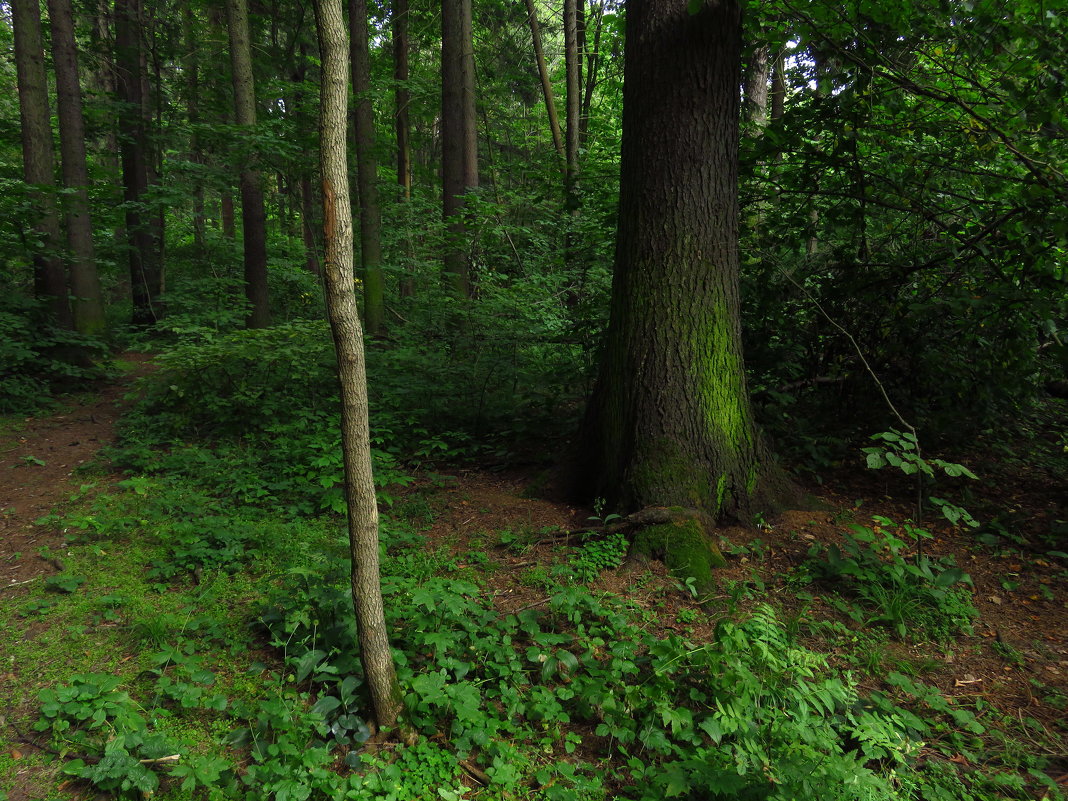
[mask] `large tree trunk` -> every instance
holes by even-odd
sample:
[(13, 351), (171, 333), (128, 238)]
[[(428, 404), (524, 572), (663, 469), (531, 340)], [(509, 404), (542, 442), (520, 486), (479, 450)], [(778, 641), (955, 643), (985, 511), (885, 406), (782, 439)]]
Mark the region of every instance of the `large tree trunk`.
[(347, 51), (340, 0), (316, 0), (322, 63), (321, 121), (321, 163), (324, 202), (325, 272), (328, 310), (337, 355), (342, 401), (342, 437), (352, 564), (351, 586), (357, 621), (360, 655), (371, 697), (376, 721), (381, 729), (393, 727), (401, 708), (401, 697), (387, 634), (379, 570), (378, 519), (371, 464), (363, 338), (355, 299), (353, 273), (353, 237), (346, 157)]
[(476, 77), (473, 44), (472, 0), (460, 0), (461, 73), (462, 77), (461, 127), (462, 133), (464, 166), (463, 181), (466, 192), (475, 189), (480, 185), (478, 157), (476, 95)]
[(144, 204), (149, 185), (149, 154), (144, 106), (141, 41), (141, 0), (115, 0), (115, 14), (116, 82), (123, 105), (120, 111), (120, 148), (124, 190), (126, 234), (129, 242), (128, 252), (132, 303), (132, 323), (136, 326), (146, 326), (156, 322), (160, 314), (159, 301), (162, 285), (162, 243), (157, 241), (155, 227), (147, 221), (151, 214)]
[(70, 287), (74, 300), (72, 308), (75, 328), (83, 334), (96, 335), (104, 332), (105, 318), (100, 281), (97, 272), (92, 235), (92, 223), (89, 211), (85, 131), (71, 4), (70, 0), (49, 0), (48, 4), (52, 35), (52, 46), (56, 80), (60, 140), (64, 185), (70, 191), (66, 211), (68, 242), (71, 252)]
[(463, 196), (465, 192), (465, 168), (463, 95), (464, 91), (462, 29), (462, 0), (442, 0), (442, 52), (441, 56), (442, 90), (441, 128), (442, 160), (443, 215), (447, 239), (443, 252), (443, 271), (446, 282), (457, 296), (468, 297), (471, 293), (470, 271), (465, 249), (466, 228), (463, 215)]
[(55, 322), (62, 327), (71, 328), (73, 323), (62, 251), (58, 208), (56, 202), (53, 145), (41, 29), (39, 0), (16, 0), (11, 4), (22, 138), (24, 180), (29, 186), (34, 208), (33, 229), (41, 243), (33, 249), (35, 296), (47, 301), (50, 312)]
[[(245, 289), (250, 308), (246, 323), (249, 328), (267, 327), (270, 323), (267, 281), (266, 224), (263, 192), (260, 173), (250, 162), (241, 168), (240, 181), (242, 211)], [(234, 93), (235, 117), (237, 125), (251, 129), (256, 126), (255, 88), (252, 67), (247, 1), (243, 0), (226, 0)]]
[[(633, 0), (628, 4), (620, 206), (610, 322), (600, 375), (588, 409), (580, 444), (585, 461), (579, 468), (586, 497), (603, 498), (612, 511), (629, 512), (647, 507), (682, 507), (699, 511), (675, 532), (687, 542), (675, 543), (672, 527), (657, 532), (669, 557), (675, 544), (686, 550), (685, 560), (676, 552), (676, 562), (693, 560), (693, 535), (707, 540), (707, 532), (693, 531), (702, 518), (746, 518), (774, 498), (775, 474), (754, 424), (743, 370), (740, 324), (737, 185), (740, 64), (740, 7), (736, 0), (708, 3), (691, 16), (687, 0)], [(701, 580), (708, 564), (680, 567)]]
[(360, 216), (361, 267), (360, 274), (363, 284), (363, 318), (367, 333), (373, 337), (381, 336), (384, 324), (384, 277), (382, 268), (381, 217), (377, 189), (377, 165), (374, 150), (374, 125), (370, 76), (370, 59), (368, 37), (367, 0), (351, 0), (349, 10), (352, 85), (355, 99), (354, 124)]

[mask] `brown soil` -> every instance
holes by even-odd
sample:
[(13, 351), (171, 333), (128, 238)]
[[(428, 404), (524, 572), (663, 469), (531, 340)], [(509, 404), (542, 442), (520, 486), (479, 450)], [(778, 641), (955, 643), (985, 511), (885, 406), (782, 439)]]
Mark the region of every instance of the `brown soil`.
[(0, 590), (30, 582), (61, 569), (56, 557), (38, 555), (41, 551), (59, 545), (62, 539), (59, 533), (47, 526), (34, 526), (35, 521), (49, 513), (89, 481), (78, 472), (91, 462), (101, 448), (113, 440), (115, 423), (127, 404), (124, 399), (132, 380), (150, 370), (150, 355), (127, 352), (120, 360), (133, 367), (121, 380), (103, 387), (99, 392), (79, 396), (64, 403), (61, 410), (50, 414), (13, 421), (7, 431), (0, 432)]

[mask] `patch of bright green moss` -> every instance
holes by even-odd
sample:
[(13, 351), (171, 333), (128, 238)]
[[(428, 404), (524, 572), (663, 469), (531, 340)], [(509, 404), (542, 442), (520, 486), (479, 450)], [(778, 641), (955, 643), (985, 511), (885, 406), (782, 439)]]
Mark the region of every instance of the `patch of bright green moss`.
[(662, 560), (677, 577), (684, 579), (692, 578), (699, 597), (707, 596), (714, 588), (712, 570), (725, 565), (727, 561), (698, 518), (693, 517), (648, 527), (639, 532), (634, 542), (634, 548), (639, 552)]

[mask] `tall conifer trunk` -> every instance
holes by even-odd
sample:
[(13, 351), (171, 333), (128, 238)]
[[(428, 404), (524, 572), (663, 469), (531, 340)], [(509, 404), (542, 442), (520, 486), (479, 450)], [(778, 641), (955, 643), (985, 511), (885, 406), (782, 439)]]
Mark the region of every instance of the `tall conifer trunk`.
[(740, 65), (740, 7), (736, 0), (706, 3), (698, 13), (690, 15), (687, 0), (629, 0), (627, 23), (620, 206), (610, 322), (600, 375), (587, 414), (580, 450), (585, 459), (580, 471), (587, 497), (603, 497), (612, 510), (626, 512), (653, 506), (693, 508), (710, 518), (744, 518), (773, 499), (775, 473), (753, 423), (742, 360), (740, 323), (737, 190)]
[[(247, 162), (241, 168), (240, 182), (242, 209), (245, 291), (250, 307), (246, 323), (249, 328), (261, 328), (270, 325), (267, 280), (266, 232), (266, 218), (260, 171), (251, 163)], [(253, 129), (256, 123), (255, 88), (252, 66), (247, 0), (226, 0), (234, 92), (235, 118), (238, 126)]]
[(151, 214), (144, 204), (150, 181), (148, 134), (144, 111), (143, 58), (141, 44), (142, 9), (140, 0), (115, 0), (116, 83), (121, 101), (119, 140), (124, 190), (126, 234), (129, 242), (128, 253), (132, 303), (132, 323), (137, 326), (152, 325), (160, 316), (159, 299), (162, 287), (162, 243), (156, 239), (157, 229), (149, 220)]
[(100, 283), (97, 271), (92, 235), (92, 223), (89, 211), (85, 129), (71, 6), (70, 0), (48, 0), (56, 78), (58, 115), (64, 185), (70, 192), (66, 211), (68, 242), (71, 253), (69, 276), (71, 293), (74, 298), (72, 309), (75, 328), (83, 334), (101, 334), (106, 324)]
[(33, 252), (35, 295), (47, 301), (54, 322), (69, 329), (73, 324), (62, 252), (58, 209), (54, 189), (54, 159), (41, 28), (39, 0), (14, 0), (11, 7), (13, 24), (22, 139), (24, 181), (29, 185), (34, 208), (33, 228), (40, 240), (40, 247)]

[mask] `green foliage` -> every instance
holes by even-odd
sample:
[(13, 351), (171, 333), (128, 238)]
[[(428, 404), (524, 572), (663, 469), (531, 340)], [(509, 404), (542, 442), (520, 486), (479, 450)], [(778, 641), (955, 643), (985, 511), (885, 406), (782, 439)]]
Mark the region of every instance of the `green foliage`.
[(621, 532), (600, 537), (589, 537), (585, 543), (576, 549), (574, 554), (570, 559), (570, 568), (576, 580), (587, 585), (600, 576), (603, 571), (616, 569), (624, 562), (629, 546), (627, 539)]
[(6, 280), (0, 280), (0, 414), (27, 414), (49, 404), (54, 393), (86, 388), (87, 383), (104, 377), (103, 369), (91, 363), (92, 359), (102, 359), (106, 351), (102, 342), (57, 327), (49, 322), (41, 304), (25, 298), (12, 288)]
[(840, 607), (861, 623), (870, 620), (888, 625), (901, 637), (946, 639), (961, 631), (971, 632), (971, 620), (978, 616), (967, 590), (953, 587), (959, 583), (971, 583), (970, 577), (955, 565), (951, 557), (932, 558), (919, 552), (911, 559), (907, 553), (911, 542), (918, 544), (931, 534), (907, 524), (899, 528), (888, 518), (876, 517), (874, 527), (851, 526), (852, 534), (845, 534), (841, 545), (823, 546), (815, 543), (809, 550), (809, 567), (814, 575), (856, 597), (864, 607), (859, 610), (845, 603)]
[[(915, 433), (891, 430), (873, 435), (871, 438), (882, 442), (881, 446), (861, 448), (866, 455), (866, 464), (871, 469), (880, 469), (888, 465), (897, 468), (907, 476), (915, 476), (919, 482), (934, 482), (937, 470), (952, 478), (962, 477), (977, 480), (977, 476), (964, 466), (939, 459), (926, 459), (921, 457)], [(927, 500), (938, 508), (943, 516), (954, 526), (962, 522), (969, 527), (978, 528), (980, 524), (964, 508), (943, 499), (926, 494)]]

